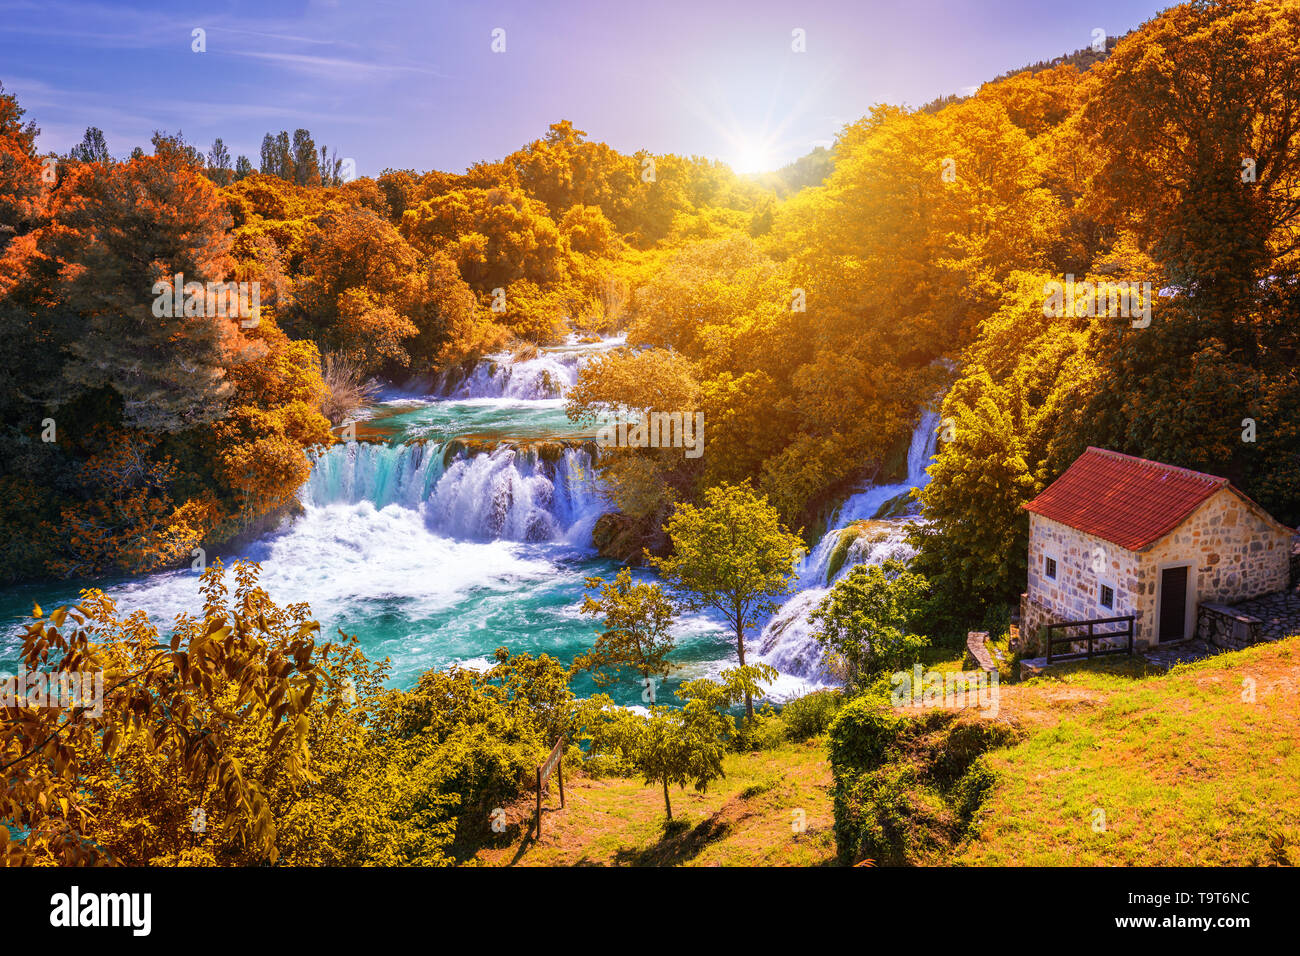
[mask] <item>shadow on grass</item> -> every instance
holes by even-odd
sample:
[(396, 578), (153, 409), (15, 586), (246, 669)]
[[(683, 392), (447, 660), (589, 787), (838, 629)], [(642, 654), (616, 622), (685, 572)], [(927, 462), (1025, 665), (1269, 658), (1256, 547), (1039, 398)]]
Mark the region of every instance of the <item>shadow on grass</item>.
[(1033, 679), (1048, 682), (1060, 682), (1074, 675), (1095, 675), (1120, 678), (1139, 679), (1165, 674), (1165, 669), (1151, 663), (1139, 655), (1109, 655), (1087, 659), (1056, 663)]
[(623, 848), (615, 852), (615, 862), (622, 865), (641, 866), (674, 866), (691, 860), (711, 844), (725, 837), (732, 830), (732, 824), (714, 816), (692, 827), (688, 821), (678, 819), (665, 823), (660, 841), (645, 849)]
[[(507, 865), (514, 866), (519, 863), (529, 850), (537, 844), (537, 830), (536, 817), (522, 821), (523, 837), (516, 850), (515, 854)], [(542, 807), (543, 816), (542, 821), (543, 828), (546, 824), (546, 815), (560, 813), (560, 808)]]

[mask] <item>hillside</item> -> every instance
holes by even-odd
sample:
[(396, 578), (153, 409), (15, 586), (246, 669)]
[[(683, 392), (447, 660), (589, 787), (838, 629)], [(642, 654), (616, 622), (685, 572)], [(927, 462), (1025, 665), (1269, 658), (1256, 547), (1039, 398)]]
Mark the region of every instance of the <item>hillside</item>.
[[(1018, 728), (1020, 741), (985, 756), (998, 781), (976, 816), (969, 836), (942, 861), (958, 865), (1263, 865), (1293, 862), (1300, 835), (1300, 800), (1294, 784), (1300, 772), (1300, 636), (1146, 677), (1128, 660), (1071, 668), (1021, 685), (1002, 685), (998, 721)], [(489, 865), (831, 865), (835, 863), (830, 772), (824, 738), (758, 753), (728, 756), (727, 777), (705, 794), (672, 790), (676, 824), (664, 831), (662, 792), (635, 779), (579, 779), (568, 781), (566, 809), (560, 810), (554, 789), (547, 799), (542, 841), (514, 839), (508, 846), (480, 851), (477, 861)], [(533, 820), (532, 797), (508, 809), (511, 823)], [(795, 808), (805, 809), (807, 832), (797, 836), (790, 828)], [(1254, 681), (1255, 703), (1242, 701), (1246, 680)], [(1093, 830), (1095, 810), (1105, 811), (1104, 829)], [(920, 765), (936, 755), (911, 754)]]
[[(961, 864), (1032, 865), (1247, 865), (1294, 862), (1300, 835), (1300, 797), (1295, 786), (1300, 769), (1300, 636), (1176, 668), (1167, 675), (1137, 679), (1082, 670), (1003, 689), (1000, 718), (1018, 722), (1028, 735), (1016, 745), (987, 755), (999, 781), (974, 822), (975, 837), (954, 857)], [(1105, 832), (1093, 832), (1094, 810), (1105, 811)], [(1254, 703), (1243, 701), (1253, 682)]]

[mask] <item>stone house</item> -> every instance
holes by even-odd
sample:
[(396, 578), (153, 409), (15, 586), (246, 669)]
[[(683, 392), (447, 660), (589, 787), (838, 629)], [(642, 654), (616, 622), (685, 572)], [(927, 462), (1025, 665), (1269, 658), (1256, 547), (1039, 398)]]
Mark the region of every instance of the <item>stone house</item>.
[(1041, 625), (1133, 615), (1135, 619), (1135, 647), (1143, 650), (1194, 636), (1198, 629), (1198, 607), (1210, 608), (1284, 590), (1288, 586), (1293, 530), (1279, 523), (1226, 479), (1090, 446), (1053, 484), (1024, 506), (1029, 513), (1028, 586), (1021, 599), (1020, 630), (1027, 648), (1041, 648)]

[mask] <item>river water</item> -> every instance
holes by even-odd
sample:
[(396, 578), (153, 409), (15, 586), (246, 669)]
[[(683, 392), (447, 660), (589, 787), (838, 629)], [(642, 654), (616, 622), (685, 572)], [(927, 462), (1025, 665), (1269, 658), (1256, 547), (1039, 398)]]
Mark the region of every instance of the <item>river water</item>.
[[(595, 554), (590, 542), (593, 524), (610, 505), (602, 500), (589, 453), (580, 446), (596, 432), (575, 427), (563, 413), (563, 395), (592, 354), (622, 343), (611, 338), (598, 344), (567, 344), (518, 362), (502, 355), (485, 361), (466, 377), (433, 383), (426, 393), (385, 392), (358, 433), (363, 440), (333, 447), (315, 459), (311, 477), (299, 494), (303, 512), (241, 551), (262, 564), (262, 585), (279, 604), (308, 602), (328, 635), (336, 628), (357, 636), (368, 655), (391, 659), (393, 686), (409, 687), (421, 671), (453, 665), (485, 667), (496, 647), (552, 655), (567, 663), (593, 643), (597, 624), (579, 613), (586, 576), (612, 577), (618, 568)], [(81, 587), (101, 587), (125, 612), (143, 609), (165, 637), (175, 614), (198, 608), (197, 574), (189, 569), (124, 578), (32, 585), (0, 590), (0, 671), (14, 669), (21, 621), (36, 601), (47, 609), (74, 602)], [(783, 673), (768, 693), (779, 700), (826, 682), (807, 616), (828, 588), (827, 569), (839, 532), (830, 531), (799, 566), (800, 590), (747, 645)], [(704, 614), (681, 619), (669, 689), (682, 680), (712, 675), (735, 660), (734, 644), (719, 622)], [(865, 489), (845, 502), (834, 525), (867, 518), (925, 480), (924, 468), (933, 452), (934, 415), (926, 413), (916, 428), (906, 483)], [(854, 563), (906, 555), (896, 517), (853, 544), (837, 577)], [(621, 704), (642, 704), (642, 687), (630, 681), (606, 690)], [(536, 442), (566, 440), (559, 454), (540, 452)], [(590, 678), (579, 676), (573, 686), (581, 696), (595, 691)]]

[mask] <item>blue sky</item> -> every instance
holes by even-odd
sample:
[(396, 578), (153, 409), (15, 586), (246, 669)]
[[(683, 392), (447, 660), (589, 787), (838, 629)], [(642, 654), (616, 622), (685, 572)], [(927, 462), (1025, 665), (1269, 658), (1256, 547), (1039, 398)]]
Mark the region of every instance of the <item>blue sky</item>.
[[(479, 159), (495, 159), (542, 135), (551, 122), (564, 118), (618, 149), (708, 155), (742, 167), (776, 167), (829, 140), (878, 101), (917, 106), (941, 94), (962, 92), (1006, 70), (1087, 46), (1097, 26), (1114, 35), (1130, 30), (1170, 4), (1165, 0), (1100, 0), (1081, 5), (1053, 0), (716, 0), (545, 0), (449, 2), (406, 0), (236, 0), (232, 2), (0, 0), (0, 80), (43, 130), (37, 148), (65, 152), (91, 124), (104, 129), (111, 153), (121, 156), (148, 142), (153, 129), (183, 130), (187, 140), (206, 148), (220, 135), (232, 153), (256, 158), (264, 132), (304, 127), (370, 176), (390, 167), (459, 171)], [(206, 30), (206, 53), (191, 51), (195, 28)], [(806, 53), (791, 51), (794, 29), (805, 30)], [(492, 31), (505, 29), (505, 53), (492, 52)]]

